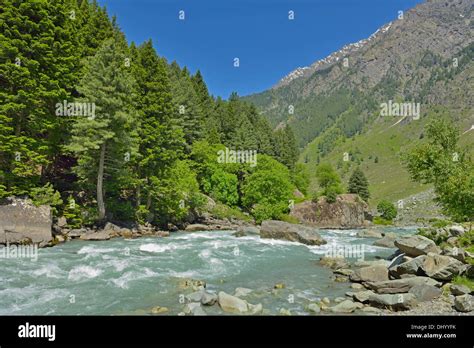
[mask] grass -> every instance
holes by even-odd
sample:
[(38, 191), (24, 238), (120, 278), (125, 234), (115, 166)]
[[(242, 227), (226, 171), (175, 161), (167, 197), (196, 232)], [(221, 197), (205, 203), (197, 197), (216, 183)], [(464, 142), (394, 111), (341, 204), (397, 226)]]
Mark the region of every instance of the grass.
[(474, 280), (463, 276), (457, 276), (452, 280), (452, 284), (459, 285), (463, 285), (467, 287), (472, 291), (474, 291)]

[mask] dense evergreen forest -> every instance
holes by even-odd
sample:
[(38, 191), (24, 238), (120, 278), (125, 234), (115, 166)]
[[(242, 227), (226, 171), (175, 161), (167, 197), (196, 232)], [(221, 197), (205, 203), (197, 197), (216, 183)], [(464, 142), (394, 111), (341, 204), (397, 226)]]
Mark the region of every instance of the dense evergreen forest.
[[(288, 202), (296, 188), (304, 193), (308, 182), (302, 167), (295, 164), (298, 152), (294, 135), (288, 126), (274, 131), (253, 105), (244, 102), (234, 93), (226, 100), (210, 95), (200, 72), (192, 73), (187, 69), (158, 55), (151, 40), (138, 44), (128, 42), (118, 26), (115, 18), (109, 18), (105, 8), (87, 0), (28, 1), (4, 0), (0, 9), (0, 166), (0, 198), (11, 196), (30, 197), (35, 204), (50, 204), (56, 216), (65, 216), (70, 226), (98, 223), (109, 220), (147, 222), (162, 226), (170, 223), (179, 224), (207, 204), (208, 196), (214, 198), (221, 213), (253, 215), (258, 220), (281, 217), (288, 208)], [(257, 166), (247, 163), (218, 163), (218, 152), (225, 149), (257, 152)]]

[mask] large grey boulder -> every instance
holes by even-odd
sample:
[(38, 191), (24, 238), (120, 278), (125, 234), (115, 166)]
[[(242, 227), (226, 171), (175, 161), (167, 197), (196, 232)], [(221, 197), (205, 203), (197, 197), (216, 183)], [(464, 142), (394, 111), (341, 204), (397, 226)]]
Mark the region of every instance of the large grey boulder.
[(449, 227), (448, 228), (450, 235), (456, 237), (461, 235), (464, 234), (465, 231), (463, 227), (458, 225), (454, 225)]
[(383, 281), (388, 280), (388, 270), (386, 266), (382, 265), (376, 265), (360, 268), (355, 270), (353, 274), (350, 275), (350, 280), (356, 282), (372, 282)]
[(370, 290), (365, 290), (367, 291), (360, 291), (353, 294), (353, 299), (359, 302), (364, 303), (368, 302), (370, 296), (374, 294), (374, 292)]
[(437, 280), (448, 281), (463, 272), (466, 266), (461, 262), (451, 257), (447, 256), (440, 255), (433, 253), (429, 253), (423, 262), (420, 268), (426, 275)]
[(206, 316), (207, 314), (202, 308), (200, 303), (198, 302), (191, 302), (186, 304), (183, 310), (183, 312), (187, 315), (202, 316)]
[(217, 302), (218, 298), (217, 294), (205, 291), (202, 296), (201, 299), (201, 304), (208, 306), (212, 306), (213, 305)]
[(201, 224), (191, 224), (187, 226), (186, 225), (185, 231), (188, 232), (205, 231), (206, 231), (209, 229), (207, 225)]
[(421, 255), (425, 255), (431, 252), (434, 253), (439, 254), (441, 251), (432, 240), (423, 236), (419, 235), (412, 235), (408, 236), (402, 236), (396, 239), (394, 243), (402, 252), (409, 256), (415, 257)]
[(462, 285), (458, 285), (452, 284), (449, 288), (450, 292), (455, 296), (459, 296), (467, 294), (470, 294), (471, 291), (469, 287)]
[(322, 245), (327, 243), (319, 234), (316, 228), (311, 227), (302, 225), (293, 224), (281, 221), (271, 220), (266, 220), (261, 223), (260, 236), (262, 238), (268, 238), (292, 241), (310, 245)]
[(423, 285), (436, 286), (441, 285), (437, 281), (428, 277), (412, 277), (408, 278), (382, 281), (376, 282), (369, 282), (365, 283), (366, 287), (380, 294), (386, 294), (405, 293), (409, 291), (413, 287), (419, 285)]
[(396, 278), (401, 278), (402, 275), (410, 274), (411, 275), (420, 275), (424, 272), (421, 271), (421, 266), (426, 258), (426, 255), (420, 255), (420, 256), (394, 266), (389, 268), (389, 273)]
[(37, 207), (28, 200), (12, 198), (8, 198), (0, 207), (0, 244), (34, 243), (43, 245), (50, 242), (53, 238), (52, 233), (52, 220), (51, 207), (44, 205)]
[(412, 287), (409, 291), (409, 293), (411, 293), (415, 295), (418, 302), (421, 302), (430, 301), (441, 296), (442, 292), (441, 289), (435, 286), (424, 284), (419, 284), (421, 285), (416, 285)]
[(400, 310), (404, 310), (409, 309), (413, 307), (417, 304), (416, 297), (414, 294), (408, 293), (402, 294), (374, 294), (370, 296), (368, 301), (371, 305), (376, 307), (387, 308), (395, 311)]

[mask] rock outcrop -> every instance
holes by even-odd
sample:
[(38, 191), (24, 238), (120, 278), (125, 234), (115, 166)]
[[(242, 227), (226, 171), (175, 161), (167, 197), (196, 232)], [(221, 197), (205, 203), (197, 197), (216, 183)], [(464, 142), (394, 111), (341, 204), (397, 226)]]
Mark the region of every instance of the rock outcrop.
[(316, 229), (312, 227), (273, 220), (266, 220), (261, 223), (260, 236), (261, 238), (265, 238), (278, 239), (292, 241), (310, 245), (322, 245), (327, 243), (319, 234)]
[(50, 207), (45, 205), (37, 207), (28, 200), (9, 198), (0, 207), (0, 244), (37, 243), (41, 246), (46, 244), (53, 240), (52, 231), (52, 216)]
[(358, 195), (352, 194), (343, 194), (338, 196), (334, 203), (328, 203), (323, 196), (317, 202), (307, 201), (301, 203), (295, 204), (290, 213), (295, 218), (302, 223), (313, 225), (322, 228), (357, 228), (367, 226), (366, 215), (368, 211), (368, 206)]

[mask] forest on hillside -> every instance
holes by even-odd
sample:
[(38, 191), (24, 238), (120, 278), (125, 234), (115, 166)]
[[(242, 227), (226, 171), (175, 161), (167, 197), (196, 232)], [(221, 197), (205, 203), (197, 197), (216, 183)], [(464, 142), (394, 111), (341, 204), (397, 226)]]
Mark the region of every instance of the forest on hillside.
[[(274, 131), (253, 105), (244, 102), (234, 93), (226, 100), (210, 95), (200, 71), (194, 73), (158, 55), (151, 40), (138, 44), (128, 42), (116, 22), (96, 1), (80, 0), (35, 1), (6, 0), (0, 10), (0, 153), (0, 198), (14, 196), (31, 198), (35, 204), (49, 204), (55, 216), (65, 216), (70, 227), (104, 222), (108, 220), (146, 222), (164, 226), (170, 223), (179, 224), (207, 203), (208, 196), (216, 201), (221, 213), (241, 216), (252, 215), (258, 220), (281, 217), (288, 209), (288, 202), (296, 188), (304, 193), (308, 182), (302, 166), (295, 164), (298, 154), (294, 135), (288, 126)], [(218, 153), (226, 149), (236, 151), (256, 151), (258, 166), (253, 166), (234, 158), (228, 163), (218, 163)]]

